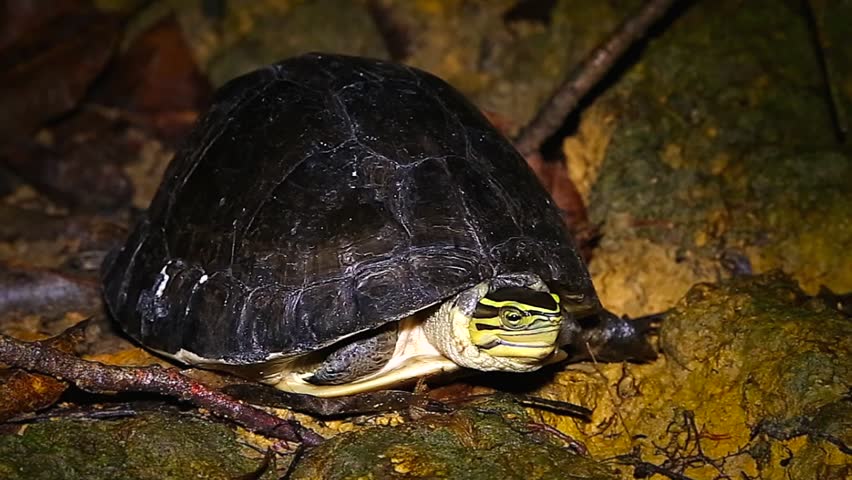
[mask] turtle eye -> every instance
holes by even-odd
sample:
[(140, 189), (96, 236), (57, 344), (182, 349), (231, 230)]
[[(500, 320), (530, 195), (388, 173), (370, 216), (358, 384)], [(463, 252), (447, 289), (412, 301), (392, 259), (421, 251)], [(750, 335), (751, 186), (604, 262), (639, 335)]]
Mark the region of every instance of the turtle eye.
[(519, 310), (515, 308), (511, 307), (504, 307), (500, 309), (500, 317), (503, 324), (507, 327), (518, 327), (521, 323), (525, 315)]

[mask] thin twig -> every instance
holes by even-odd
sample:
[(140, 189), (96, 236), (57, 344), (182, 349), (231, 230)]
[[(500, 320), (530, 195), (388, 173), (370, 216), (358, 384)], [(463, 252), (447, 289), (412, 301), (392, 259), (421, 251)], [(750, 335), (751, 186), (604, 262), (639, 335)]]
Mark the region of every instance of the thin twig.
[(575, 109), (581, 99), (608, 73), (619, 58), (640, 38), (644, 35), (648, 28), (663, 16), (675, 0), (649, 0), (638, 14), (627, 19), (619, 27), (605, 42), (594, 50), (566, 80), (558, 87), (556, 91), (541, 108), (531, 122), (521, 132), (514, 143), (516, 147), (525, 157), (538, 151), (545, 140), (556, 132), (564, 122), (566, 117)]
[(623, 416), (615, 394), (613, 392), (609, 384), (609, 379), (604, 375), (588, 342), (586, 342), (585, 346), (589, 354), (593, 364), (593, 367), (598, 375), (603, 379), (605, 390), (613, 404), (613, 408), (629, 438), (634, 438)]
[(182, 375), (176, 369), (166, 369), (159, 366), (135, 367), (110, 366), (84, 360), (42, 344), (24, 342), (0, 334), (0, 361), (10, 366), (44, 374), (71, 382), (86, 391), (97, 393), (122, 392), (144, 392), (160, 394), (180, 399), (206, 409), (217, 416), (229, 419), (250, 430), (268, 436), (312, 446), (323, 442), (322, 437), (295, 421), (283, 419), (243, 403), (234, 398), (207, 387)]
[(825, 31), (822, 12), (826, 7), (819, 9), (813, 4), (813, 0), (804, 0), (804, 5), (808, 22), (814, 41), (817, 58), (820, 64), (820, 69), (826, 88), (827, 101), (836, 135), (839, 142), (844, 143), (849, 132), (845, 109), (839, 91), (835, 66), (832, 60), (832, 50), (831, 43)]
[(637, 478), (647, 478), (655, 474), (663, 476), (673, 480), (693, 480), (692, 478), (673, 471), (671, 469), (642, 460), (638, 452), (634, 450), (631, 454), (617, 456), (616, 459), (619, 463), (632, 466), (634, 467), (634, 476)]
[(585, 407), (567, 402), (526, 395), (518, 395), (515, 399), (516, 402), (523, 406), (554, 412), (558, 414), (570, 416), (581, 420), (587, 422), (591, 421), (592, 410)]

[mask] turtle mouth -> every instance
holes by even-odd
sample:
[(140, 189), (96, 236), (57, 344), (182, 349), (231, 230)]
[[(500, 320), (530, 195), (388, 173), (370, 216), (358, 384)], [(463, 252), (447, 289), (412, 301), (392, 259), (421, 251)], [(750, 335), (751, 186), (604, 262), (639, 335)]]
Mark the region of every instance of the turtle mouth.
[(479, 349), (483, 350), (491, 356), (513, 358), (522, 361), (526, 360), (530, 363), (540, 362), (550, 357), (556, 348), (555, 344), (560, 330), (558, 326), (520, 331), (498, 330), (493, 332), (493, 337), (488, 341), (478, 345)]

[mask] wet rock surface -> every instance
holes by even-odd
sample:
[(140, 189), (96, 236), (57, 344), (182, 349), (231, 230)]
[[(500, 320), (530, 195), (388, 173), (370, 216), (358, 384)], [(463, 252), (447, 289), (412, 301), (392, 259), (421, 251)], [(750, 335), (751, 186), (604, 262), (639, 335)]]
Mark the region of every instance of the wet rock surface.
[(806, 296), (790, 278), (779, 275), (733, 279), (719, 284), (697, 284), (671, 311), (663, 325), (660, 339), (664, 358), (649, 365), (601, 365), (590, 371), (577, 366), (557, 375), (553, 383), (544, 387), (539, 394), (594, 407), (593, 421), (585, 425), (543, 413), (540, 418), (586, 443), (590, 451), (602, 457), (619, 456), (627, 463), (640, 459), (684, 474), (691, 479), (743, 473), (759, 478), (782, 478), (795, 471), (807, 478), (846, 478), (850, 473), (850, 405), (848, 393), (852, 383), (852, 322), (824, 301)]

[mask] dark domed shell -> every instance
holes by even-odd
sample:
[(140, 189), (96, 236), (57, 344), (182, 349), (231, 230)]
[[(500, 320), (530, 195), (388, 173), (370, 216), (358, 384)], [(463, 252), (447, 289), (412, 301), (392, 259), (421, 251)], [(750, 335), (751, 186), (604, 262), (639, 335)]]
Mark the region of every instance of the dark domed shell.
[(287, 60), (233, 80), (218, 91), (215, 102), (169, 168), (147, 214), (139, 221), (122, 250), (105, 267), (105, 296), (111, 312), (126, 331), (144, 345), (168, 353), (185, 350), (206, 359), (237, 364), (260, 362), (277, 354), (290, 355), (316, 350), (341, 338), (407, 316), (502, 272), (534, 272), (557, 290), (594, 294), (588, 273), (571, 242), (561, 216), (520, 155), (466, 99), (440, 79), (411, 67), (361, 58), (313, 54)]

